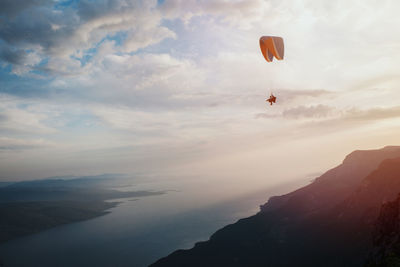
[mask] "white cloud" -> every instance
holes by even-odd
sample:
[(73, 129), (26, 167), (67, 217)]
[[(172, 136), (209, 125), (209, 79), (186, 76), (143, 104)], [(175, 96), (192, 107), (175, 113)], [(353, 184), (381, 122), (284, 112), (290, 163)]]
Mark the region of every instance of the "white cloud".
[(141, 48), (144, 48), (151, 45), (156, 44), (160, 42), (165, 39), (170, 38), (177, 39), (176, 33), (165, 27), (161, 26), (155, 27), (150, 27), (149, 29), (143, 28), (139, 28), (136, 30), (131, 30), (123, 44), (123, 52), (134, 52)]
[(150, 45), (158, 43), (167, 38), (176, 38), (175, 32), (161, 25), (162, 16), (156, 8), (156, 1), (124, 1), (116, 0), (99, 3), (88, 1), (81, 1), (76, 8), (66, 7), (62, 10), (55, 9), (53, 2), (45, 1), (30, 5), (23, 9), (18, 10), (15, 16), (6, 18), (0, 29), (0, 38), (4, 41), (1, 45), (5, 47), (17, 47), (23, 50), (33, 50), (40, 59), (33, 61), (28, 57), (22, 62), (17, 62), (9, 58), (4, 58), (5, 62), (13, 64), (17, 74), (23, 74), (32, 69), (43, 59), (49, 58), (49, 62), (43, 69), (58, 75), (67, 75), (80, 73), (79, 61), (71, 57), (80, 56), (83, 61), (91, 53), (89, 49), (95, 49), (105, 39), (125, 34), (127, 35), (123, 45), (123, 52), (133, 52)]
[(307, 106), (301, 105), (303, 106), (297, 106), (285, 109), (280, 114), (262, 113), (256, 114), (255, 118), (277, 118), (282, 117), (288, 119), (325, 119), (335, 117), (340, 117), (340, 112), (333, 107), (323, 105)]
[(39, 112), (35, 112), (31, 110), (24, 108), (19, 107), (19, 105), (25, 103), (14, 98), (11, 98), (6, 96), (0, 95), (1, 102), (0, 103), (0, 128), (3, 133), (7, 132), (12, 133), (35, 134), (49, 134), (57, 132), (53, 127), (47, 126), (44, 122), (49, 116), (45, 113)]
[(0, 137), (0, 151), (2, 150), (11, 151), (15, 150), (17, 151), (29, 149), (34, 149), (54, 146), (54, 143), (52, 142), (47, 141), (43, 139), (20, 139), (5, 137)]

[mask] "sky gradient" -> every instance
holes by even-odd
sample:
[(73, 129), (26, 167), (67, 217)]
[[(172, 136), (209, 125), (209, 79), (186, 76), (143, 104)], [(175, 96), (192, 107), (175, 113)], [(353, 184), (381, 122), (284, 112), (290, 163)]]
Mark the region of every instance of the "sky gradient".
[[(191, 176), (214, 181), (233, 179), (239, 191), (289, 180), (310, 177), (340, 163), (346, 154), (356, 149), (367, 149), (399, 144), (400, 128), (400, 75), (400, 2), (394, 0), (332, 1), (293, 0), (285, 1), (271, 0), (226, 1), (176, 0), (154, 1), (114, 0), (88, 1), (67, 0), (4, 0), (0, 6), (0, 181), (21, 180), (62, 175), (91, 175), (105, 173), (131, 173), (140, 175)], [(260, 52), (258, 40), (261, 35), (283, 36), (285, 43), (285, 60), (267, 63)], [(264, 101), (272, 91), (278, 97), (276, 105), (271, 107)]]

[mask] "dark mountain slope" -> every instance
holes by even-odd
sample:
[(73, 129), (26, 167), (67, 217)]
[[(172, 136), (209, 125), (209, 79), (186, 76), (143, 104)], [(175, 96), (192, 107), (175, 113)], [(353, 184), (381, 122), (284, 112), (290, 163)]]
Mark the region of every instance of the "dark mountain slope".
[(313, 183), (295, 191), (283, 196), (273, 197), (265, 204), (261, 207), (261, 211), (269, 211), (278, 208), (282, 208), (285, 204), (287, 209), (293, 208), (300, 209), (299, 212), (313, 212), (321, 208), (327, 209), (339, 203), (351, 194), (356, 187), (360, 184), (361, 180), (371, 172), (376, 169), (383, 160), (400, 157), (400, 147), (396, 146), (389, 146), (379, 150), (358, 150), (353, 152), (347, 156), (341, 165), (328, 171), (315, 180)]
[(373, 248), (366, 266), (371, 267), (379, 267), (400, 266), (400, 193), (395, 201), (394, 201), (383, 204), (377, 221), (375, 224), (375, 228), (373, 232)]
[(371, 231), (373, 223), (378, 215), (382, 202), (395, 197), (400, 190), (400, 159), (394, 160), (383, 160), (400, 156), (400, 147), (387, 147), (381, 150), (365, 151), (357, 151), (347, 156), (342, 164), (326, 173), (307, 186), (284, 196), (272, 198), (268, 203), (262, 206), (261, 212), (251, 217), (241, 220), (218, 231), (206, 242), (197, 243), (194, 248), (187, 250), (179, 250), (157, 262), (152, 266), (362, 266), (365, 261), (367, 253), (371, 246)]

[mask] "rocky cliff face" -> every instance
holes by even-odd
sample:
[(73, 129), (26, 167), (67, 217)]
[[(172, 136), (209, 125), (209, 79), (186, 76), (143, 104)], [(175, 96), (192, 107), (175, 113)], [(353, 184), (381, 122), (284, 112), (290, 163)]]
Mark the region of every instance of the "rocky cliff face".
[(373, 232), (373, 248), (366, 266), (373, 267), (396, 266), (400, 266), (400, 193), (395, 201), (394, 201), (383, 204)]
[(400, 157), (400, 147), (395, 146), (391, 146), (378, 150), (358, 150), (353, 152), (346, 157), (342, 164), (335, 168), (328, 171), (319, 177), (311, 184), (300, 189), (283, 196), (272, 197), (268, 202), (261, 207), (261, 211), (269, 211), (283, 206), (291, 201), (298, 206), (299, 200), (302, 204), (303, 208), (300, 212), (313, 212), (321, 208), (326, 209), (335, 205), (346, 199), (360, 184), (360, 183), (369, 173), (378, 168), (379, 164), (384, 160)]
[(179, 250), (157, 262), (152, 266), (362, 266), (365, 262), (372, 245), (372, 237), (371, 233), (383, 202), (393, 200), (400, 191), (400, 147), (387, 147), (381, 150), (363, 151), (356, 151), (347, 156), (341, 165), (327, 172), (310, 185), (283, 196), (273, 198), (261, 208), (261, 212), (251, 217), (241, 220), (218, 231), (206, 242), (197, 243), (194, 248), (187, 250)]

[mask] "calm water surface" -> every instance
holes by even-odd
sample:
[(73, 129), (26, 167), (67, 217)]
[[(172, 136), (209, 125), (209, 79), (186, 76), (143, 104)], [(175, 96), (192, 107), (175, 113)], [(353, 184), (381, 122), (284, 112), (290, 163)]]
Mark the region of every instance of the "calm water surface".
[(267, 189), (226, 200), (214, 201), (212, 196), (206, 196), (201, 191), (201, 185), (195, 183), (190, 186), (182, 186), (180, 180), (169, 184), (156, 182), (132, 186), (123, 190), (178, 188), (178, 191), (171, 191), (163, 195), (131, 199), (117, 200), (122, 202), (116, 207), (109, 210), (109, 214), (86, 221), (60, 226), (40, 233), (17, 239), (0, 245), (0, 255), (5, 267), (20, 266), (27, 266), (31, 267), (40, 266), (46, 267), (69, 266), (146, 266), (179, 248), (190, 248), (196, 242), (208, 239), (216, 230), (241, 218), (255, 214), (259, 209), (259, 205), (266, 202), (269, 196), (289, 191), (299, 186), (299, 183)]

